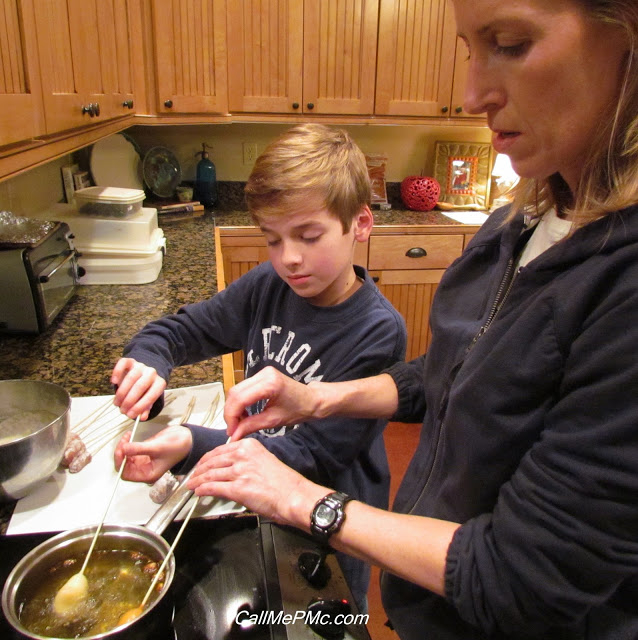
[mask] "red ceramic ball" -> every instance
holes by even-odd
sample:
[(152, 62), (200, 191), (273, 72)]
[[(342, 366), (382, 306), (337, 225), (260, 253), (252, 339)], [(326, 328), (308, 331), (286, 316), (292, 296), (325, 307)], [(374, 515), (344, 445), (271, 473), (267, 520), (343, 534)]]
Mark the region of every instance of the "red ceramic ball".
[(408, 176), (402, 181), (400, 190), (402, 200), (405, 206), (412, 210), (419, 211), (429, 211), (433, 209), (438, 201), (441, 189), (437, 180), (431, 177), (419, 176)]

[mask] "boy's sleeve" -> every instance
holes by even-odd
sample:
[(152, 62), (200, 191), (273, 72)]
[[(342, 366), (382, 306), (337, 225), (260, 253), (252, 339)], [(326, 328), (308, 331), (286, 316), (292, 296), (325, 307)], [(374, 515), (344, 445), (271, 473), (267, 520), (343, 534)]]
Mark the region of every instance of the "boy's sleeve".
[[(340, 418), (330, 418), (301, 424), (281, 437), (269, 437), (261, 433), (250, 434), (257, 439), (274, 455), (284, 463), (314, 482), (331, 486), (335, 478), (350, 467), (370, 445), (375, 438), (380, 435), (387, 424), (386, 420)], [(375, 463), (371, 461), (370, 471)]]
[[(247, 435), (258, 440), (274, 455), (283, 462), (312, 481), (330, 485), (336, 476), (348, 468), (383, 430), (386, 424), (386, 420), (354, 420), (345, 418), (320, 420), (312, 423), (304, 423), (283, 436), (269, 437), (261, 433)], [(189, 455), (174, 471), (180, 475), (192, 469), (205, 453), (225, 443), (228, 436), (224, 430), (211, 429), (194, 425), (188, 427), (192, 435), (193, 444)]]
[(247, 329), (244, 319), (251, 317), (250, 307), (254, 282), (258, 274), (251, 271), (241, 278), (207, 300), (183, 306), (176, 313), (165, 316), (146, 325), (130, 342), (124, 349), (123, 355), (155, 368), (161, 377), (168, 380), (173, 369), (177, 366), (199, 362), (210, 358), (241, 349)]

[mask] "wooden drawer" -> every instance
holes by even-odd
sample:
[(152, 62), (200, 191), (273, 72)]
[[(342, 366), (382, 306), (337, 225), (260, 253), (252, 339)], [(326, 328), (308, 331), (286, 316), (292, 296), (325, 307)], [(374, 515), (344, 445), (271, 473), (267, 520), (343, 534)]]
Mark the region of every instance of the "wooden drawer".
[(368, 269), (373, 270), (396, 269), (445, 269), (462, 253), (464, 242), (463, 234), (447, 235), (428, 235), (371, 236), (370, 241)]

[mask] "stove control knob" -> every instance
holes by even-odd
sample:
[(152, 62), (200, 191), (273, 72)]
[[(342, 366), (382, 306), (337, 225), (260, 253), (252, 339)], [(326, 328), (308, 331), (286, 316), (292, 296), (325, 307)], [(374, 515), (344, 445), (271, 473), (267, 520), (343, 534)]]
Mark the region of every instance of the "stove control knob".
[(345, 627), (346, 617), (350, 615), (352, 611), (351, 607), (348, 601), (344, 599), (313, 599), (307, 607), (309, 626), (316, 633), (320, 636), (329, 640), (339, 640), (343, 638), (345, 634)]
[(298, 559), (298, 566), (301, 573), (304, 577), (313, 587), (321, 589), (326, 586), (331, 577), (331, 572), (329, 567), (325, 561), (325, 553), (319, 553), (311, 551), (306, 551), (301, 554)]

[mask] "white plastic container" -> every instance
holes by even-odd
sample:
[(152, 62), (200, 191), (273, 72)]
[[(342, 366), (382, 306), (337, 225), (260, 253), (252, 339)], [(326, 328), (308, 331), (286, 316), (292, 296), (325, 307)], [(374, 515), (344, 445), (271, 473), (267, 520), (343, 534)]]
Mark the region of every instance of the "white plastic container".
[(145, 194), (143, 190), (112, 187), (105, 187), (95, 186), (75, 191), (74, 195), (77, 207), (80, 214), (97, 216), (107, 218), (127, 218), (141, 210)]
[(163, 251), (159, 250), (147, 257), (132, 257), (128, 256), (114, 257), (94, 257), (85, 255), (79, 258), (79, 263), (87, 272), (79, 279), (79, 283), (85, 285), (137, 284), (145, 284), (153, 282), (158, 278), (163, 262)]
[(158, 219), (156, 209), (152, 208), (143, 208), (138, 212), (125, 219), (109, 218), (103, 218), (79, 214), (73, 205), (57, 204), (37, 214), (37, 218), (62, 221), (68, 224), (74, 236), (74, 243), (78, 250), (89, 252), (97, 252), (103, 250), (110, 252), (115, 251), (148, 251), (154, 244), (158, 235)]
[(79, 278), (79, 284), (92, 285), (123, 284), (146, 284), (156, 280), (162, 268), (163, 258), (166, 248), (166, 239), (161, 228), (157, 228), (152, 235), (151, 241), (144, 249), (134, 250), (123, 250), (117, 247), (81, 249), (78, 258), (78, 265), (85, 269), (85, 274)]

